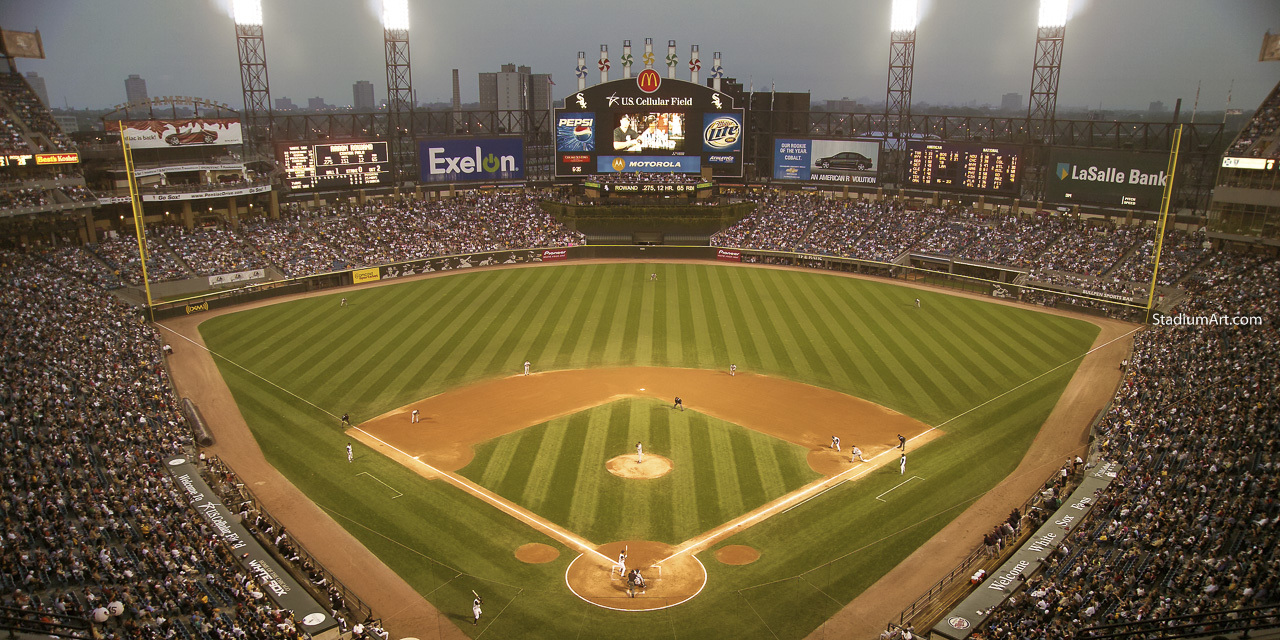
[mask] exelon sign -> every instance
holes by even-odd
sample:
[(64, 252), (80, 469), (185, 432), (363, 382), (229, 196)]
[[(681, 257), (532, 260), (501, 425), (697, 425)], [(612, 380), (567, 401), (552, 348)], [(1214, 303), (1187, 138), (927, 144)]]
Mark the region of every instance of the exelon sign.
[(419, 156), (421, 171), (421, 181), (426, 182), (457, 182), (483, 180), (508, 180), (524, 178), (523, 141), (519, 138), (493, 138), (488, 139), (427, 140), (419, 142)]

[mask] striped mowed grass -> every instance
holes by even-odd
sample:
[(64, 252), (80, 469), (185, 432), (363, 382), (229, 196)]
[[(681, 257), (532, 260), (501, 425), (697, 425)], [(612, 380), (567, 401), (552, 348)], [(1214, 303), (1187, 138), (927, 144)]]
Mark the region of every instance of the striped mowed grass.
[[(856, 395), (943, 428), (947, 435), (910, 454), (910, 471), (935, 480), (909, 483), (883, 503), (873, 498), (901, 482), (896, 468), (874, 473), (724, 541), (758, 547), (762, 559), (740, 567), (719, 566), (708, 551), (700, 555), (710, 574), (707, 588), (693, 602), (647, 616), (662, 622), (645, 633), (660, 637), (802, 637), (877, 579), (1016, 466), (1099, 329), (1085, 322), (936, 293), (819, 273), (703, 264), (690, 265), (606, 263), (470, 272), (289, 302), (212, 318), (199, 327), (245, 418), (272, 464), (442, 611), (468, 610), (473, 587), (503, 615), (490, 621), (492, 637), (628, 637), (627, 615), (592, 608), (559, 587), (572, 553), (553, 540), (443, 483), (429, 481), (357, 444), (357, 461), (347, 468), (344, 439), (335, 416), (348, 412), (356, 423), (424, 397), (486, 378), (517, 374), (526, 359), (538, 370), (638, 365), (741, 370), (788, 378)], [(529, 541), (560, 547), (562, 558), (542, 566), (518, 563), (511, 551)], [(519, 456), (535, 462), (539, 453), (520, 444)], [(405, 494), (392, 502), (383, 483)]]
[[(595, 543), (639, 539), (678, 544), (821, 477), (806, 463), (807, 449), (695, 411), (673, 411), (670, 404), (646, 398), (620, 400), (490, 440), (477, 448), (475, 459), (459, 474)], [(620, 455), (634, 456), (636, 442), (642, 442), (646, 455), (660, 455), (673, 461), (673, 470), (663, 477), (643, 480), (618, 478), (604, 469), (606, 461)]]

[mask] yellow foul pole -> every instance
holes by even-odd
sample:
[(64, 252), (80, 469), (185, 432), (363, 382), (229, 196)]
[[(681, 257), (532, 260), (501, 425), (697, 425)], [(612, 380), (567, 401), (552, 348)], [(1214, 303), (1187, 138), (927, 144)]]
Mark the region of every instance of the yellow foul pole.
[(1153, 270), (1146, 309), (1149, 317), (1153, 308), (1163, 241), (1167, 226), (1167, 222), (1172, 199), (1175, 172), (1179, 153), (1183, 125), (1179, 125), (1175, 130), (1168, 162), (1160, 215), (1156, 233)]
[(145, 236), (145, 226), (141, 196), (138, 191), (132, 158), (131, 149), (128, 144), (122, 126), (121, 131), (121, 141), (128, 186), (130, 194), (136, 235), (141, 263), (141, 269), (148, 313), (150, 320), (154, 323), (154, 312), (147, 271), (147, 250)]

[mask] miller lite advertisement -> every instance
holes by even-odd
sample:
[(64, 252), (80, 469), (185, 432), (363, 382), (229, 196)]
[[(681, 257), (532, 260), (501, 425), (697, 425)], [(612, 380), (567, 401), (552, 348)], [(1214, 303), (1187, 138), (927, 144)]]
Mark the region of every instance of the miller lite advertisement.
[(715, 177), (741, 177), (743, 164), (744, 110), (735, 106), (731, 96), (705, 86), (682, 80), (662, 77), (647, 68), (637, 76), (603, 83), (570, 94), (554, 112), (556, 135), (556, 177), (584, 177), (601, 173), (698, 173), (708, 167)]

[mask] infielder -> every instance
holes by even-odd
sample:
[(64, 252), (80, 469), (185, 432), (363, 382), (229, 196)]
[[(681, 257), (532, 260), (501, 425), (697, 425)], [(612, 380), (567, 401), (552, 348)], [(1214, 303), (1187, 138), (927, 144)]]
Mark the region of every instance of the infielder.
[(736, 364), (731, 364), (729, 370), (731, 376), (734, 376), (736, 373)]
[(524, 368), (523, 372), (525, 376), (528, 376), (530, 373), (531, 364), (528, 360), (524, 364)]
[(679, 408), (682, 412), (684, 409), (681, 398), (677, 396), (674, 401), (673, 409)]
[(350, 425), (349, 418), (349, 414), (345, 413), (341, 416), (341, 423), (345, 426), (349, 427)]
[(472, 614), (473, 612), (473, 625), (477, 625), (482, 613), (481, 606), (483, 601), (477, 594), (473, 601)]
[(866, 462), (862, 455), (861, 449), (854, 444), (851, 449), (851, 457), (850, 462), (859, 461)]
[(905, 474), (906, 458), (905, 454), (900, 455), (900, 474)]
[(419, 409), (414, 409), (411, 413), (411, 423), (420, 423), (419, 413)]
[(643, 463), (643, 454), (642, 443), (637, 442), (636, 446), (638, 461), (637, 459), (638, 464)]
[(346, 447), (347, 458), (349, 463), (353, 462), (353, 452), (352, 445), (349, 443)]
[(899, 445), (898, 448), (905, 452), (905, 445), (906, 441), (905, 437), (898, 433), (897, 437), (899, 441)]
[(832, 442), (831, 447), (837, 452), (841, 452), (840, 443), (840, 437), (833, 435), (831, 438)]

